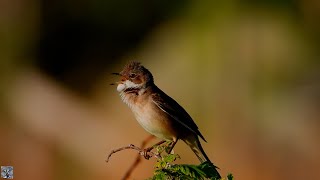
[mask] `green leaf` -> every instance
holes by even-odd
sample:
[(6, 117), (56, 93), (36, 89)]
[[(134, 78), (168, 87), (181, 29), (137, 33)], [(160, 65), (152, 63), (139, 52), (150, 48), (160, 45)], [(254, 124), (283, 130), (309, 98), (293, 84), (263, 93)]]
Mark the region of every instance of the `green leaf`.
[(234, 178), (232, 174), (231, 173), (227, 175), (227, 180), (234, 180)]
[[(151, 180), (163, 180), (161, 179), (170, 180), (193, 180), (195, 179), (204, 180), (206, 179), (217, 180), (218, 174), (217, 167), (213, 164), (210, 162), (206, 162), (199, 164), (201, 165), (183, 164), (173, 164), (176, 160), (180, 158), (180, 156), (176, 154), (168, 154), (164, 155), (161, 155), (162, 158), (157, 160), (155, 167), (154, 176), (148, 179)], [(156, 149), (159, 154), (166, 150), (165, 147), (160, 146), (156, 146)], [(233, 175), (229, 173), (226, 180), (234, 180)]]

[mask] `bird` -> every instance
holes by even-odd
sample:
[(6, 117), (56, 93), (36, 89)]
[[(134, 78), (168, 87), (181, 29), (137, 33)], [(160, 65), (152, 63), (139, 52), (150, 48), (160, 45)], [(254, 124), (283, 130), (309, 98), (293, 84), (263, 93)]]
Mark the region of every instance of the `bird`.
[(199, 138), (206, 142), (198, 127), (190, 116), (183, 107), (179, 105), (176, 101), (165, 93), (155, 85), (152, 73), (139, 62), (135, 61), (131, 61), (126, 64), (121, 72), (112, 74), (119, 76), (121, 80), (111, 85), (117, 85), (117, 89), (123, 102), (131, 109), (137, 121), (146, 131), (163, 140), (158, 143), (158, 145), (168, 141), (172, 143), (169, 152), (170, 153), (178, 140), (184, 141), (191, 149), (195, 154), (201, 163), (208, 162), (213, 165), (219, 179), (221, 177), (216, 168), (217, 168), (210, 160), (203, 149), (200, 142)]

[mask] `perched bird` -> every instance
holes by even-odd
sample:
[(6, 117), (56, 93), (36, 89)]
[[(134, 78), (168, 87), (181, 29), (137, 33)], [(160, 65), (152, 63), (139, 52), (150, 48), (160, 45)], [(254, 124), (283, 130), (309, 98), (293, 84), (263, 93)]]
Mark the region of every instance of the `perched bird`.
[[(166, 141), (172, 141), (170, 152), (179, 139), (183, 140), (192, 150), (197, 156), (201, 163), (206, 162), (211, 162), (200, 144), (199, 137), (205, 141), (206, 141), (193, 120), (187, 112), (173, 99), (167, 95), (154, 84), (154, 80), (151, 72), (139, 63), (134, 61), (128, 63), (120, 73), (112, 73), (121, 77), (121, 81), (117, 82), (117, 90), (120, 94), (122, 100), (129, 106), (140, 125), (148, 132), (164, 141), (159, 142), (158, 145)], [(219, 172), (216, 172), (219, 177), (220, 178)]]

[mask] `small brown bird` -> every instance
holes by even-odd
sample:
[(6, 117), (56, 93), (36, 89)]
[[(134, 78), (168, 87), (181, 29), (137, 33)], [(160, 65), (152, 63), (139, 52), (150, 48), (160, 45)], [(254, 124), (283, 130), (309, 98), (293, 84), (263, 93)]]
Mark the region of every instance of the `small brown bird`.
[[(117, 89), (124, 103), (128, 105), (132, 111), (140, 125), (149, 133), (159, 138), (165, 140), (156, 144), (160, 144), (166, 141), (172, 141), (170, 152), (179, 139), (183, 140), (192, 150), (197, 156), (201, 163), (206, 161), (211, 162), (200, 144), (199, 137), (205, 141), (206, 141), (193, 120), (187, 112), (173, 99), (167, 95), (155, 85), (151, 72), (138, 62), (129, 62), (120, 73), (112, 73), (121, 77), (121, 81), (117, 82)], [(216, 174), (220, 177), (219, 173)]]

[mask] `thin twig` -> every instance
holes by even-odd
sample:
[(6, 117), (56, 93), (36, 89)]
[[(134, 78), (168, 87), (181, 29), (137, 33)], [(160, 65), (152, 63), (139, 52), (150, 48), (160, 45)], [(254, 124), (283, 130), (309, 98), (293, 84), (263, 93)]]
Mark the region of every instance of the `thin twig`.
[[(141, 161), (141, 156), (139, 153), (136, 157), (135, 161), (133, 163), (127, 171), (123, 177), (122, 180), (126, 180), (129, 179), (132, 173), (137, 167)], [(149, 142), (156, 137), (152, 135), (151, 135), (149, 136), (143, 141), (142, 142), (140, 146), (142, 150), (143, 149), (144, 149)]]
[(132, 144), (128, 144), (130, 145), (126, 146), (116, 149), (112, 150), (108, 156), (106, 160), (106, 162), (110, 162), (109, 161), (110, 158), (113, 154), (126, 149), (132, 149), (138, 151), (140, 155), (145, 157), (145, 159), (150, 159), (148, 158), (154, 157), (158, 159), (162, 158), (157, 154), (152, 152), (147, 152), (140, 148)]

